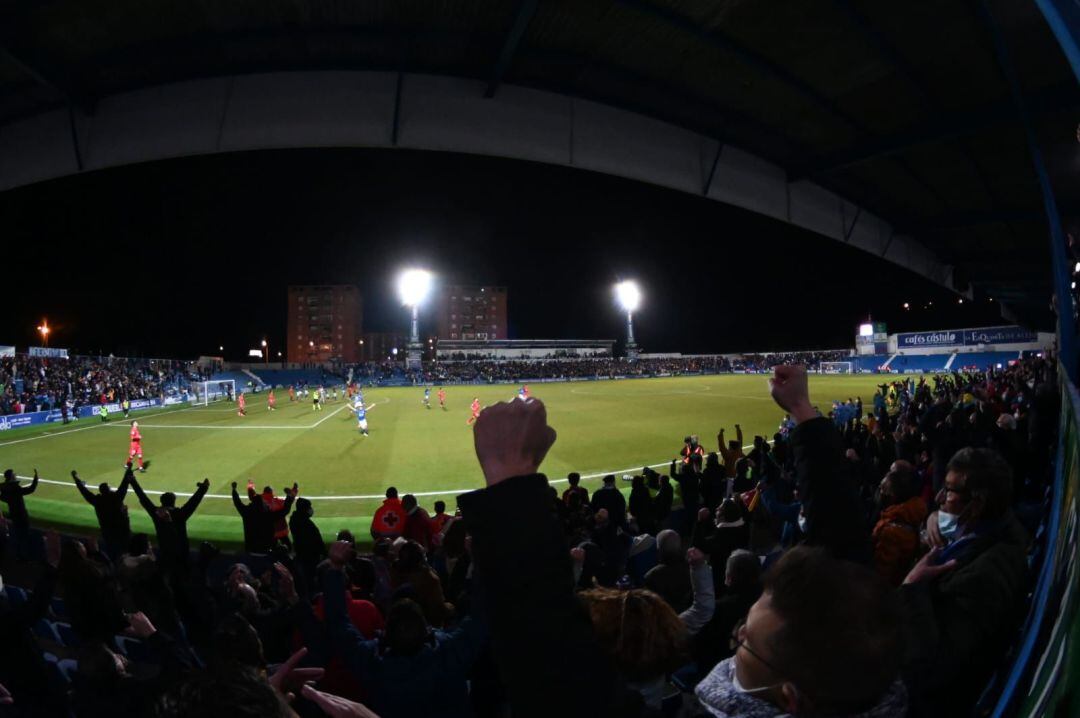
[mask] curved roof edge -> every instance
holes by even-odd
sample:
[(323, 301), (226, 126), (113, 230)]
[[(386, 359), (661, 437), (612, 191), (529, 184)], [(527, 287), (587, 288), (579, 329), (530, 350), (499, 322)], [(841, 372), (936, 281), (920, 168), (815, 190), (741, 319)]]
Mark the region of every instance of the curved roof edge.
[(495, 98), (485, 98), (484, 82), (451, 77), (387, 72), (284, 72), (211, 78), (150, 87), (101, 99), (90, 115), (74, 109), (55, 110), (0, 126), (0, 190), (93, 170), (167, 158), (262, 149), (341, 147), (401, 148), (495, 156), (573, 167), (638, 180), (741, 207), (806, 229), (886, 259), (952, 289), (952, 267), (941, 263), (929, 249), (859, 206), (810, 181), (789, 182), (785, 169), (719, 140), (659, 120), (589, 100), (504, 84)]

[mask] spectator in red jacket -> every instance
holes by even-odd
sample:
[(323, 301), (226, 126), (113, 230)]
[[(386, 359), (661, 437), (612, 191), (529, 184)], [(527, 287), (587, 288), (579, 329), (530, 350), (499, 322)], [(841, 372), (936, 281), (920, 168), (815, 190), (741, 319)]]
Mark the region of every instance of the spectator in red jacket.
[(389, 487), (386, 491), (386, 498), (383, 503), (376, 511), (372, 520), (371, 531), (372, 537), (377, 540), (382, 538), (395, 539), (401, 536), (404, 530), (405, 516), (401, 501), (398, 497), (398, 490), (394, 487)]
[(407, 493), (402, 499), (401, 506), (405, 514), (404, 529), (402, 533), (403, 538), (414, 541), (424, 548), (425, 552), (430, 552), (432, 545), (433, 529), (430, 515), (423, 508), (419, 507), (416, 497)]

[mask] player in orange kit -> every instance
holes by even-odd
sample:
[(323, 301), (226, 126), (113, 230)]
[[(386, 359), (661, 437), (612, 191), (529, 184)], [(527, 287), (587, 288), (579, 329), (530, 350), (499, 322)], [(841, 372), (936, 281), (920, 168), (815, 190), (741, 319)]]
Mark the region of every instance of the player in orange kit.
[(241, 391), (237, 394), (238, 412), (238, 416), (246, 416), (246, 403), (245, 394)]
[(440, 387), (437, 393), (438, 398), (440, 406), (443, 410), (446, 410), (445, 400), (446, 398), (446, 393), (444, 388)]
[(141, 446), (141, 434), (138, 427), (137, 421), (131, 421), (129, 456), (125, 466), (130, 467), (137, 458), (139, 470), (144, 472), (146, 469), (146, 464), (144, 464), (143, 456)]
[(467, 421), (467, 425), (470, 425), (475, 422), (478, 418), (480, 411), (480, 405), (478, 397), (475, 397), (471, 405), (472, 416)]
[(267, 407), (269, 411), (276, 411), (276, 400), (273, 388), (270, 388), (268, 396), (268, 405)]

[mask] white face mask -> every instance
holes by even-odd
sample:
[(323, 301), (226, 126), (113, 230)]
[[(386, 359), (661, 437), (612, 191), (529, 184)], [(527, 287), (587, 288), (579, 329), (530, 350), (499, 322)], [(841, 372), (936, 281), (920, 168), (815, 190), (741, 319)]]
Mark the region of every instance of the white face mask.
[(799, 528), (802, 533), (807, 533), (808, 523), (806, 516), (803, 514), (799, 514), (797, 519), (797, 523)]
[(938, 512), (938, 524), (939, 530), (943, 538), (950, 542), (953, 539), (959, 528), (958, 523), (959, 516), (940, 510)]
[(754, 695), (768, 691), (780, 685), (779, 683), (755, 688), (745, 688), (739, 681), (737, 673), (737, 660), (734, 655), (732, 658), (732, 687), (738, 693), (745, 695)]

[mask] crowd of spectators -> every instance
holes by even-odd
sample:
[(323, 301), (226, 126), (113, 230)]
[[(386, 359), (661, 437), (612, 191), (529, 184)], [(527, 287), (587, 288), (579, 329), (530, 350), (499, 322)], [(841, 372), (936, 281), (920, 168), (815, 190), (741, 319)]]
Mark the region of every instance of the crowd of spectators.
[[(32, 593), (15, 602), (10, 584), (0, 599), (0, 715), (315, 716), (773, 716), (947, 716), (968, 714), (1021, 623), (1027, 589), (1029, 537), (1051, 475), (1058, 409), (1053, 363), (1035, 358), (996, 372), (884, 383), (865, 412), (827, 416), (810, 403), (807, 373), (802, 366), (778, 365), (771, 380), (772, 397), (787, 415), (773, 437), (718, 433), (714, 449), (688, 435), (664, 474), (646, 468), (629, 479), (628, 497), (610, 475), (591, 493), (574, 473), (561, 491), (538, 470), (557, 437), (541, 401), (513, 401), (484, 409), (474, 428), (474, 444), (486, 487), (425, 510), (414, 496), (390, 488), (372, 520), (370, 550), (364, 552), (346, 528), (328, 545), (317, 527), (317, 501), (297, 497), (297, 487), (248, 489), (245, 502), (233, 484), (233, 502), (243, 522), (246, 552), (229, 558), (205, 542), (193, 553), (185, 526), (210, 484), (202, 481), (181, 507), (171, 492), (152, 502), (129, 467), (118, 487), (76, 485), (97, 512), (103, 540), (62, 540), (51, 532), (22, 572), (38, 574)], [(43, 653), (41, 624), (66, 627), (44, 646), (74, 658), (70, 686), (60, 685)], [(130, 489), (154, 522), (156, 539), (132, 533), (124, 500)], [(11, 472), (0, 491), (15, 521), (25, 519), (24, 487)]]
[(142, 399), (164, 396), (167, 391), (185, 386), (191, 381), (203, 379), (205, 374), (192, 361), (79, 356), (64, 358), (17, 355), (0, 357), (0, 415), (65, 408), (73, 414), (81, 406), (117, 401)]

